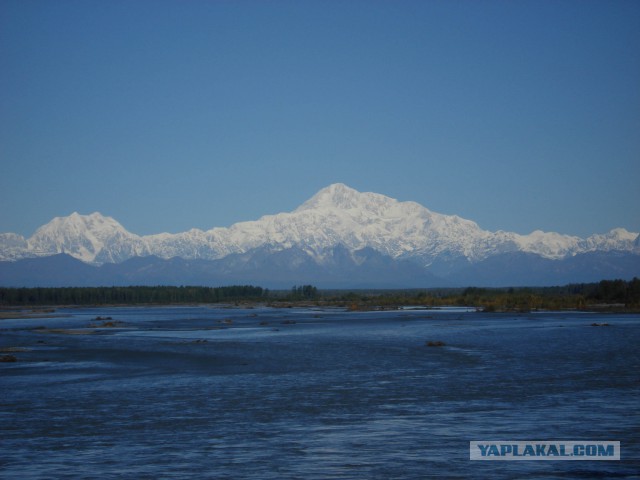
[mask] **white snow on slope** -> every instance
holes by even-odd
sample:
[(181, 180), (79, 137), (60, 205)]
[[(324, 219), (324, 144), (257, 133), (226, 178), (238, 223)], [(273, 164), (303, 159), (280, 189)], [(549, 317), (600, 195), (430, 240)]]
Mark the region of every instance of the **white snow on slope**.
[(115, 220), (97, 213), (85, 216), (75, 213), (67, 217), (58, 217), (40, 228), (27, 240), (16, 234), (0, 234), (0, 260), (66, 253), (86, 262), (96, 264), (120, 262), (135, 256), (156, 255), (163, 258), (180, 257), (188, 259), (218, 259), (233, 253), (243, 253), (255, 248), (266, 247), (274, 252), (296, 246), (314, 256), (319, 263), (334, 246), (342, 245), (352, 251), (368, 247), (395, 258), (414, 258), (427, 265), (440, 258), (463, 258), (470, 262), (475, 262), (500, 253), (518, 251), (533, 253), (552, 260), (592, 251), (639, 251), (638, 234), (619, 228), (605, 234), (593, 235), (586, 239), (550, 232), (535, 231), (528, 235), (500, 231), (494, 232), (483, 230), (474, 222), (454, 215), (437, 214), (414, 202), (401, 202), (377, 193), (362, 193), (339, 183), (324, 188), (292, 212), (267, 215), (255, 221), (237, 223), (228, 228), (216, 228), (206, 231), (195, 229), (180, 233), (140, 236), (130, 233)]

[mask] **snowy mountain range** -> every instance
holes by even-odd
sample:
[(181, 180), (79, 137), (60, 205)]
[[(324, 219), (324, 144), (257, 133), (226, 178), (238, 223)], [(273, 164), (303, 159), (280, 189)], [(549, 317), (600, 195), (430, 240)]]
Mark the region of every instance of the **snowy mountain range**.
[[(326, 278), (327, 284), (351, 285), (348, 279), (377, 274), (385, 276), (385, 272), (396, 272), (396, 286), (418, 286), (474, 281), (468, 275), (484, 263), (499, 258), (511, 258), (493, 283), (510, 280), (508, 264), (517, 270), (523, 258), (546, 265), (545, 269), (562, 270), (580, 258), (592, 258), (585, 268), (605, 276), (626, 276), (640, 274), (636, 266), (640, 257), (640, 235), (620, 228), (585, 238), (539, 231), (524, 235), (504, 231), (492, 232), (481, 229), (475, 222), (455, 216), (436, 213), (414, 202), (401, 202), (377, 193), (361, 193), (343, 184), (333, 184), (323, 189), (292, 212), (265, 216), (255, 221), (237, 223), (228, 228), (215, 228), (205, 231), (194, 229), (182, 233), (139, 236), (128, 231), (114, 219), (97, 213), (56, 218), (40, 228), (28, 239), (13, 233), (0, 234), (0, 281), (0, 285), (13, 282), (2, 271), (19, 268), (3, 264), (64, 254), (104, 271), (109, 264), (129, 264), (128, 260), (145, 257), (159, 265), (172, 260), (176, 270), (179, 259), (190, 264), (191, 273), (208, 264), (201, 280), (209, 283), (230, 280), (286, 282), (300, 276), (299, 280), (317, 284), (313, 279)], [(169, 283), (181, 283), (177, 271), (173, 281), (169, 272), (163, 280)], [(568, 272), (567, 280), (584, 281), (584, 275), (576, 273), (574, 280)], [(538, 283), (554, 283), (556, 277), (550, 275), (548, 280), (536, 279)], [(615, 264), (609, 272), (599, 263)], [(360, 285), (384, 283), (363, 281)], [(144, 283), (154, 279), (136, 278)], [(204, 262), (196, 267), (193, 262)]]

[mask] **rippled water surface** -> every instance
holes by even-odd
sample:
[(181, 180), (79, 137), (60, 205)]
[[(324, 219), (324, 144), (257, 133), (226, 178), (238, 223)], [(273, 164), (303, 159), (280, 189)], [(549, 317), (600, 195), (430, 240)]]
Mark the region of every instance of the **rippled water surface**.
[[(58, 310), (59, 318), (0, 320), (0, 348), (19, 359), (14, 363), (0, 363), (0, 477), (16, 479), (59, 478), (376, 479), (477, 478), (640, 478), (640, 318), (636, 315), (602, 315), (577, 313), (485, 314), (455, 310), (407, 310), (384, 312), (347, 312), (337, 309), (306, 309), (173, 307)], [(469, 460), (470, 440), (620, 440), (622, 461), (478, 462)], [(428, 341), (446, 343), (438, 348), (425, 345)]]

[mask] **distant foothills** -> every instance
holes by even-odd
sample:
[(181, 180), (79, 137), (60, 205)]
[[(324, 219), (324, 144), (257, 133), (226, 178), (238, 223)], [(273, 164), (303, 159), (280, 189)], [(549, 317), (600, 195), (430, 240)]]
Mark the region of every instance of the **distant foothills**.
[(640, 235), (621, 228), (583, 238), (550, 232), (536, 231), (528, 235), (483, 230), (473, 221), (433, 212), (414, 202), (401, 202), (377, 193), (359, 192), (343, 184), (333, 184), (321, 190), (294, 211), (265, 216), (255, 221), (237, 223), (228, 228), (216, 228), (206, 231), (194, 229), (181, 233), (140, 236), (127, 231), (114, 219), (97, 213), (56, 218), (39, 228), (29, 239), (13, 233), (0, 234), (0, 287), (90, 287), (140, 285), (196, 285), (209, 286), (254, 284), (273, 289), (287, 288), (295, 284), (312, 284), (322, 288), (395, 288), (547, 286), (598, 282), (603, 279), (628, 281), (640, 275)]

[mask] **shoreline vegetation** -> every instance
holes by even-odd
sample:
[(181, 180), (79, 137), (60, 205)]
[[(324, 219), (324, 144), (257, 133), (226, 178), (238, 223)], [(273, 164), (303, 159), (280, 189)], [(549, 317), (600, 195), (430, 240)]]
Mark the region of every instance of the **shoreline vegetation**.
[(107, 306), (220, 304), (240, 306), (266, 305), (276, 307), (340, 307), (355, 311), (396, 309), (406, 307), (438, 308), (443, 307), (463, 307), (474, 308), (480, 312), (522, 312), (560, 310), (570, 310), (604, 312), (640, 312), (640, 279), (635, 278), (631, 281), (617, 280), (604, 280), (598, 283), (565, 285), (556, 287), (464, 288), (411, 289), (399, 290), (319, 290), (311, 285), (295, 286), (290, 290), (268, 290), (261, 287), (245, 285), (218, 287), (174, 286), (84, 287), (42, 288), (0, 288), (0, 320), (6, 318), (40, 318), (54, 314), (52, 307), (91, 306)]

